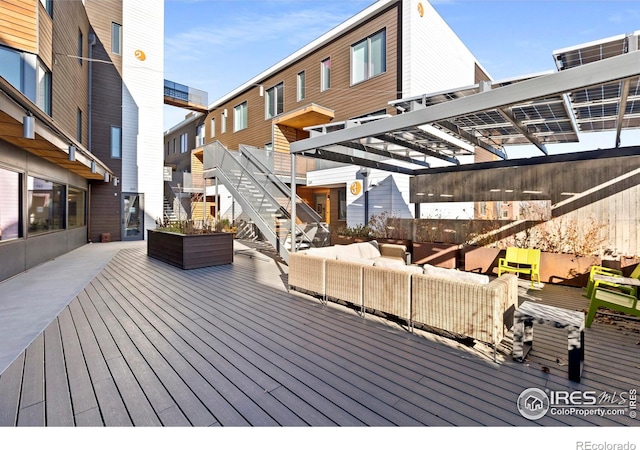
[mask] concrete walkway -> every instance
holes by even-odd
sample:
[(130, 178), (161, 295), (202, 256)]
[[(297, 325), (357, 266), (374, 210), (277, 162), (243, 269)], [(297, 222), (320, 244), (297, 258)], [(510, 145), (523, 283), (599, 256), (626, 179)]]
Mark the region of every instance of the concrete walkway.
[(40, 265), (0, 283), (0, 375), (57, 316), (121, 249), (147, 245), (144, 241), (89, 244)]

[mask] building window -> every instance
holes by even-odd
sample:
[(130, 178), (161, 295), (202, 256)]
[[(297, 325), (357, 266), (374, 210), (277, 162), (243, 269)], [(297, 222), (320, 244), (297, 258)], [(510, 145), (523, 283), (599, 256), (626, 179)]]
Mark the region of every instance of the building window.
[(213, 138), (215, 137), (215, 118), (211, 118), (210, 123), (210, 137)]
[(173, 153), (175, 154), (177, 149), (176, 146), (177, 145), (176, 142), (176, 138), (173, 138)]
[(338, 189), (338, 220), (347, 220), (347, 207), (346, 192), (346, 188), (340, 188), (342, 189)]
[(53, 13), (53, 0), (40, 0), (41, 3), (44, 7), (49, 16), (52, 17)]
[(78, 35), (77, 52), (78, 62), (81, 66), (83, 63), (83, 34), (79, 29)]
[(110, 132), (111, 139), (111, 158), (122, 158), (122, 131), (121, 127), (111, 126), (111, 134)]
[(283, 83), (279, 83), (278, 85), (274, 86), (266, 91), (265, 105), (266, 115), (267, 119), (274, 117), (282, 113), (284, 109), (284, 95)]
[(331, 81), (331, 61), (329, 57), (321, 62), (321, 91), (324, 91), (330, 89)]
[(234, 107), (234, 132), (242, 130), (247, 128), (247, 103), (246, 101)]
[(306, 93), (306, 86), (305, 73), (304, 71), (297, 73), (297, 101), (301, 101), (305, 99)]
[(42, 111), (51, 116), (51, 72), (38, 60), (36, 71), (37, 82), (36, 97), (36, 104)]
[(112, 53), (119, 55), (123, 54), (122, 53), (122, 26), (112, 21), (112, 37), (111, 35), (112, 41)]
[(221, 134), (224, 134), (226, 131), (226, 122), (227, 112), (226, 108), (223, 112), (221, 116)]
[(186, 153), (188, 150), (188, 134), (186, 133), (184, 133), (180, 135), (180, 153)]
[(196, 147), (199, 147), (204, 145), (205, 137), (205, 128), (204, 124), (202, 124), (197, 127), (196, 134)]
[(22, 58), (20, 53), (10, 49), (0, 46), (0, 76), (1, 76), (17, 89), (21, 91), (23, 90), (22, 81)]
[(3, 195), (0, 195), (0, 241), (5, 241), (20, 238), (22, 229), (21, 224), (21, 209), (20, 205), (21, 193), (21, 177), (19, 173), (0, 168), (0, 191)]
[(170, 153), (170, 141), (167, 141), (166, 146), (166, 150), (168, 156)]
[(29, 176), (27, 180), (28, 192), (29, 234), (36, 234), (65, 229), (65, 186), (54, 182)]
[(77, 123), (76, 136), (76, 140), (80, 143), (82, 143), (82, 112), (79, 108), (77, 111)]
[(86, 225), (85, 191), (73, 187), (69, 187), (67, 206), (67, 220), (68, 228), (76, 228)]
[(351, 83), (354, 84), (367, 80), (386, 71), (386, 31), (383, 30), (355, 44), (351, 48)]

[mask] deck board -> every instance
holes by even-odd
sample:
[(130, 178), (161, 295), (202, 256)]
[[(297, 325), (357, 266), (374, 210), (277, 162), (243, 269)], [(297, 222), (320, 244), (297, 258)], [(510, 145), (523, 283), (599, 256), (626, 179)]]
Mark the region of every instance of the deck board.
[[(630, 390), (640, 353), (636, 324), (599, 318), (586, 333), (585, 369), (579, 385), (566, 379), (566, 337), (561, 331), (543, 327), (534, 328), (534, 348), (524, 363), (514, 362), (510, 354), (510, 332), (498, 349), (498, 362), (493, 362), (493, 350), (485, 344), (457, 341), (419, 329), (410, 334), (403, 325), (369, 313), (363, 318), (353, 309), (337, 303), (322, 304), (317, 298), (286, 289), (286, 265), (268, 258), (237, 255), (234, 264), (184, 271), (147, 257), (144, 246), (121, 249), (17, 360), (0, 375), (0, 425), (153, 426), (334, 426), (421, 426), (426, 425), (545, 426), (638, 425), (628, 417), (547, 416), (531, 422), (520, 415), (515, 405), (519, 394), (526, 388), (615, 391)], [(535, 301), (584, 311), (588, 305), (579, 289), (547, 285), (533, 289), (523, 287), (521, 300)]]

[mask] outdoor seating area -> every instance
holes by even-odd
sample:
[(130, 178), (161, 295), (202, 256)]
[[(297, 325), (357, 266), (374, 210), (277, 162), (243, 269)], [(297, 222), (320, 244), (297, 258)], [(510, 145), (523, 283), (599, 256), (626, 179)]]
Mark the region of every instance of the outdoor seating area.
[[(510, 319), (517, 304), (517, 277), (511, 273), (490, 281), (489, 276), (424, 265), (405, 265), (397, 245), (369, 241), (302, 251), (290, 255), (288, 283), (290, 287), (321, 296), (322, 300), (332, 299), (350, 303), (364, 313), (368, 311), (389, 315), (404, 321), (410, 330), (414, 324), (420, 324), (476, 339), (497, 346), (502, 340), (511, 325)], [(389, 246), (398, 252), (397, 257), (385, 258), (377, 250), (378, 246), (382, 251)]]
[(498, 277), (504, 273), (524, 274), (529, 276), (531, 280), (531, 287), (534, 287), (534, 281), (540, 282), (540, 265), (541, 251), (538, 249), (508, 247), (506, 250), (506, 258), (499, 258), (498, 267)]
[(640, 317), (640, 307), (638, 304), (638, 288), (640, 288), (640, 263), (627, 278), (623, 274), (620, 270), (597, 266), (592, 267), (590, 273), (589, 281), (586, 287), (584, 296), (590, 300), (590, 304), (586, 320), (586, 326), (590, 327), (599, 309), (604, 308), (637, 317)]
[[(585, 334), (584, 366), (579, 384), (567, 379), (567, 361), (559, 355), (567, 351), (567, 335), (552, 327), (536, 327), (535, 348), (522, 363), (512, 360), (512, 330), (506, 333), (494, 362), (491, 348), (481, 343), (464, 343), (418, 329), (409, 334), (401, 325), (372, 314), (363, 319), (351, 309), (334, 302), (325, 305), (309, 295), (287, 290), (288, 267), (275, 258), (246, 256), (239, 252), (233, 264), (185, 271), (147, 256), (143, 243), (119, 244), (80, 291), (68, 291), (69, 302), (31, 342), (0, 375), (0, 425), (5, 426), (220, 426), (454, 426), (595, 426), (636, 425), (636, 421), (626, 416), (546, 416), (534, 422), (520, 415), (516, 406), (518, 396), (527, 388), (621, 392), (631, 389), (629, 374), (634, 372), (640, 354), (638, 326), (631, 322), (598, 318)], [(578, 288), (550, 285), (532, 291), (522, 279), (517, 287), (519, 300), (584, 311), (589, 304)], [(52, 264), (21, 275), (20, 286), (37, 288), (64, 268)], [(85, 245), (86, 258), (116, 243)], [(250, 248), (235, 240), (236, 251)]]

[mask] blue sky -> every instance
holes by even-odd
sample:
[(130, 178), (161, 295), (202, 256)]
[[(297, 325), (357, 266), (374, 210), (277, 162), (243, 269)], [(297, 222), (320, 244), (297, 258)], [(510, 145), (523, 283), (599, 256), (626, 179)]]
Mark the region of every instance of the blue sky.
[[(165, 78), (208, 92), (210, 102), (217, 99), (373, 3), (368, 0), (165, 0)], [(531, 1), (511, 0), (476, 1), (472, 0), (441, 0), (430, 2), (495, 80), (556, 69), (551, 55), (554, 50), (633, 31), (640, 29), (640, 2), (633, 0), (622, 1), (544, 0)], [(165, 130), (184, 119), (186, 111), (165, 107)]]

